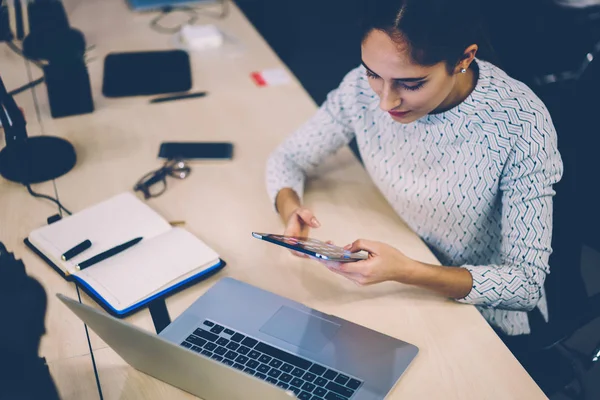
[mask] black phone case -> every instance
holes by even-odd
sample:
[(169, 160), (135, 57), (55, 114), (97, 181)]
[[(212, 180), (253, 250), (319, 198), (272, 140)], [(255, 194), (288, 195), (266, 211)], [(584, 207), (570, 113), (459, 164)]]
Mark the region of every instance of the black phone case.
[(189, 91), (192, 86), (191, 66), (188, 53), (182, 50), (167, 50), (163, 51), (133, 52), (113, 53), (108, 54), (104, 61), (104, 69), (102, 94), (107, 97), (116, 97), (163, 94)]
[(160, 145), (158, 157), (166, 159), (233, 159), (233, 144), (226, 142), (165, 142)]

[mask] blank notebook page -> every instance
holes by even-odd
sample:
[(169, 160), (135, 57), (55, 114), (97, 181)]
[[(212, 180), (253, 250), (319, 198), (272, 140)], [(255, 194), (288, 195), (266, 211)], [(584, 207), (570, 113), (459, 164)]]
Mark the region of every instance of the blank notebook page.
[(198, 272), (219, 262), (219, 255), (187, 230), (174, 228), (158, 237), (142, 241), (124, 252), (76, 273), (77, 277), (85, 281), (92, 287), (117, 310), (122, 310), (157, 292), (162, 288), (170, 286), (176, 281), (190, 275), (191, 271)]
[[(148, 206), (130, 193), (125, 193), (113, 197), (52, 224), (35, 230), (30, 235), (30, 241), (43, 252), (48, 254), (55, 263), (61, 266), (67, 265), (69, 269), (83, 261), (106, 250), (140, 236), (148, 239), (171, 229), (170, 224)], [(89, 249), (65, 263), (59, 259), (62, 254), (87, 238), (93, 243)]]

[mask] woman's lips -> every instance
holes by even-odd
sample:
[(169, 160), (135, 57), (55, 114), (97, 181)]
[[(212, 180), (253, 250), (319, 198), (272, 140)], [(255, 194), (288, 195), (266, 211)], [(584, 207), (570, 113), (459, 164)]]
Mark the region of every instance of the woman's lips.
[(400, 118), (405, 116), (411, 111), (388, 111), (391, 116)]

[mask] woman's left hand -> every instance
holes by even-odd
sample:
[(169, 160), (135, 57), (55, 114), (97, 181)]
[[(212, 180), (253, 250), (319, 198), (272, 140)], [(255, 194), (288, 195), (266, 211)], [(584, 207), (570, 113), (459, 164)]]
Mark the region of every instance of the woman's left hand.
[(367, 260), (361, 261), (344, 263), (320, 260), (324, 264), (332, 271), (341, 275), (355, 282), (360, 285), (368, 285), (386, 281), (395, 281), (405, 283), (410, 283), (412, 277), (419, 268), (419, 263), (411, 259), (395, 248), (384, 243), (359, 239), (351, 244), (343, 247), (351, 252), (365, 251), (369, 253)]

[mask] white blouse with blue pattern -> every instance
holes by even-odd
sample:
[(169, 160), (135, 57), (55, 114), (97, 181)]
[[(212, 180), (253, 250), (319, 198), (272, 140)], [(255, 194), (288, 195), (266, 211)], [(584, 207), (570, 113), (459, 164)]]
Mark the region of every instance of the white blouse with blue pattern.
[(443, 265), (466, 268), (473, 276), (473, 286), (470, 294), (458, 301), (475, 305), (490, 324), (510, 335), (530, 333), (527, 312), (537, 306), (547, 321), (548, 313), (543, 285), (549, 270), (548, 260), (551, 252), (553, 185), (562, 177), (563, 165), (557, 146), (557, 137), (550, 115), (541, 100), (524, 84), (510, 77), (498, 67), (481, 60), (474, 60), (479, 79), (474, 90), (461, 104), (443, 113), (428, 115), (410, 124), (399, 124), (379, 108), (379, 98), (370, 88), (362, 65), (348, 73), (338, 88), (332, 91), (315, 115), (283, 142), (267, 161), (267, 189), (272, 202), (283, 187), (291, 187), (302, 198), (306, 173), (355, 137), (366, 169), (375, 183), (398, 214), (425, 242)]

